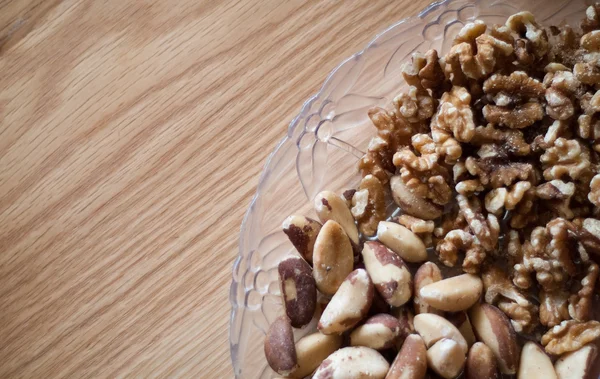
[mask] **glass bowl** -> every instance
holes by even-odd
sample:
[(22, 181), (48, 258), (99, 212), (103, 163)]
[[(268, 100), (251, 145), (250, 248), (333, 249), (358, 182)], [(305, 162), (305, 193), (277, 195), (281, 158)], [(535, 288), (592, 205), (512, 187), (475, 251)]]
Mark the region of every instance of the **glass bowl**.
[[(271, 378), (276, 375), (268, 366), (264, 357), (263, 340), (269, 325), (276, 317), (284, 313), (278, 283), (277, 264), (283, 257), (297, 253), (281, 229), (281, 222), (291, 214), (301, 214), (317, 218), (311, 206), (314, 195), (325, 189), (341, 192), (346, 189), (356, 187), (360, 179), (357, 170), (357, 164), (375, 131), (367, 116), (368, 109), (374, 106), (391, 107), (391, 101), (404, 85), (401, 73), (401, 65), (408, 60), (413, 52), (434, 48), (443, 53), (448, 51), (455, 35), (465, 23), (479, 18), (489, 24), (503, 24), (508, 16), (523, 10), (532, 11), (538, 21), (546, 25), (564, 22), (577, 26), (586, 9), (595, 0), (447, 0), (430, 5), (417, 16), (402, 20), (378, 35), (361, 51), (341, 63), (327, 78), (320, 91), (306, 102), (298, 115), (291, 123), (285, 136), (268, 159), (261, 176), (257, 191), (242, 223), (239, 244), (239, 255), (234, 263), (230, 297), (231, 306), (230, 337), (231, 358), (236, 378)], [(314, 321), (306, 327), (295, 331), (295, 337), (299, 338), (315, 329)]]

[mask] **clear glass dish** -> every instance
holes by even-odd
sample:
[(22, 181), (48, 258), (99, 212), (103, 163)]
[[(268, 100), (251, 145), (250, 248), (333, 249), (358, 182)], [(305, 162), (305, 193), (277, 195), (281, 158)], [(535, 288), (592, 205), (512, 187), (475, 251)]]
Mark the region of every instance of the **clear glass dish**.
[[(391, 101), (404, 85), (401, 73), (401, 65), (408, 60), (413, 52), (434, 48), (443, 53), (447, 52), (455, 35), (464, 24), (475, 19), (481, 19), (489, 25), (503, 24), (508, 16), (523, 10), (532, 11), (538, 21), (546, 25), (565, 22), (576, 26), (593, 0), (447, 0), (432, 4), (416, 16), (400, 21), (378, 35), (360, 52), (344, 61), (330, 74), (319, 92), (305, 103), (297, 117), (292, 121), (285, 136), (268, 159), (260, 179), (257, 191), (242, 223), (239, 244), (239, 255), (234, 263), (230, 297), (231, 306), (230, 337), (231, 358), (236, 378), (271, 378), (276, 375), (267, 365), (263, 351), (263, 339), (270, 323), (284, 312), (280, 300), (276, 265), (286, 255), (295, 254), (295, 250), (281, 229), (281, 223), (288, 215), (296, 213), (316, 218), (311, 206), (314, 195), (325, 189), (341, 192), (358, 184), (357, 162), (375, 131), (367, 116), (368, 109), (374, 106), (391, 107)], [(314, 321), (309, 326), (295, 331), (297, 339), (315, 329)]]

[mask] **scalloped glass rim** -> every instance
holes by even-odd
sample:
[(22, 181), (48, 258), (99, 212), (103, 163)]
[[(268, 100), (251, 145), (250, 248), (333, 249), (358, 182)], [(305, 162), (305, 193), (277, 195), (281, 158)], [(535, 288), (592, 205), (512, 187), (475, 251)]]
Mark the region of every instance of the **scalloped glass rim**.
[[(315, 153), (320, 141), (335, 146), (358, 159), (363, 152), (352, 144), (331, 136), (331, 124), (335, 116), (335, 110), (326, 109), (334, 103), (336, 87), (332, 85), (341, 77), (346, 77), (354, 69), (353, 62), (359, 62), (360, 58), (380, 43), (385, 44), (384, 36), (401, 26), (420, 21), (423, 25), (422, 35), (428, 26), (441, 23), (440, 20), (451, 6), (455, 6), (453, 11), (458, 13), (467, 8), (472, 8), (476, 11), (467, 20), (480, 16), (479, 11), (495, 7), (502, 13), (493, 17), (504, 17), (528, 7), (540, 21), (546, 22), (550, 19), (554, 22), (565, 20), (570, 22), (581, 17), (586, 6), (594, 2), (593, 0), (570, 0), (547, 1), (525, 0), (512, 1), (490, 0), (442, 0), (429, 5), (416, 16), (405, 18), (387, 28), (372, 39), (364, 49), (348, 58), (338, 65), (327, 77), (319, 91), (304, 103), (298, 115), (291, 121), (286, 135), (277, 145), (275, 149), (268, 157), (259, 180), (257, 191), (251, 202), (242, 222), (239, 241), (239, 253), (233, 264), (232, 279), (229, 296), (231, 305), (230, 328), (229, 333), (231, 358), (236, 378), (241, 377), (240, 356), (240, 343), (235, 333), (242, 333), (247, 320), (242, 320), (247, 298), (240, 305), (238, 288), (242, 283), (238, 279), (241, 264), (246, 258), (250, 271), (256, 251), (247, 248), (247, 240), (255, 231), (250, 220), (259, 200), (265, 191), (270, 177), (280, 160), (275, 159), (287, 144), (295, 140), (297, 148), (301, 150), (302, 138), (306, 133), (317, 136), (310, 146), (311, 158), (319, 158), (329, 153)], [(315, 179), (315, 168), (314, 161), (308, 161), (310, 174), (308, 180), (305, 172), (301, 172), (301, 167), (308, 165), (299, 152), (296, 158), (296, 169), (306, 200), (311, 200), (319, 190), (319, 186), (323, 180), (322, 176)], [(373, 96), (363, 98), (372, 101), (366, 106), (381, 105), (389, 105), (389, 98)], [(426, 17), (441, 9), (447, 9), (436, 18), (424, 24)], [(460, 20), (456, 19), (451, 21), (447, 20), (442, 31), (445, 35), (453, 23)], [(313, 126), (315, 130), (305, 130), (314, 115), (318, 120)], [(251, 326), (256, 327), (264, 333), (264, 328), (258, 325), (253, 317)], [(259, 369), (258, 373), (262, 378), (270, 374), (263, 369)], [(350, 88), (354, 88), (355, 81), (351, 79), (351, 83), (343, 94), (347, 95)], [(415, 49), (430, 40), (424, 39)], [(300, 127), (300, 120), (304, 120), (304, 128)], [(257, 270), (252, 278), (256, 283)], [(542, 13), (544, 17), (538, 18), (538, 13)], [(272, 235), (267, 235), (262, 239), (267, 239)], [(535, 5), (544, 6), (543, 10)], [(439, 50), (444, 50), (440, 44)]]

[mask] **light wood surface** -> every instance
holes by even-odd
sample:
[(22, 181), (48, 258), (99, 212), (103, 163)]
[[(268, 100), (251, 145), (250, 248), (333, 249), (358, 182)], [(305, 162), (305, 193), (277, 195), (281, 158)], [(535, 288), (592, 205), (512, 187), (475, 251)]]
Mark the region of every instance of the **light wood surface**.
[(100, 0), (0, 0), (0, 378), (100, 377), (172, 377), (231, 378), (228, 337), (230, 270), (236, 253), (240, 222), (257, 184), (264, 161), (305, 99), (318, 90), (329, 71), (393, 22), (417, 12), (429, 1), (415, 0), (290, 1), (272, 0), (232, 1), (180, 0)]

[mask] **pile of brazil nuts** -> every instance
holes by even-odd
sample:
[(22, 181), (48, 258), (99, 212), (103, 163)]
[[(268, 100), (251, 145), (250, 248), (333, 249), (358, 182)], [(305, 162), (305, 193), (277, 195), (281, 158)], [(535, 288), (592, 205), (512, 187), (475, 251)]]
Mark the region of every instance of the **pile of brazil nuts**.
[[(600, 3), (588, 8), (579, 26), (541, 26), (528, 11), (514, 14), (502, 25), (489, 26), (479, 20), (468, 24), (459, 32), (450, 51), (441, 58), (436, 50), (413, 54), (402, 70), (408, 90), (395, 97), (393, 110), (374, 108), (368, 113), (377, 131), (359, 165), (362, 179), (358, 187), (339, 194), (323, 190), (313, 201), (319, 221), (295, 214), (284, 221), (283, 230), (299, 253), (281, 261), (278, 268), (285, 313), (272, 323), (265, 339), (265, 356), (271, 368), (283, 377), (320, 379), (371, 378), (565, 378), (577, 379), (598, 378), (600, 328), (598, 298), (600, 235)], [(319, 330), (296, 341), (292, 329), (305, 327), (316, 317)], [(397, 210), (389, 214), (389, 205), (395, 203)]]

